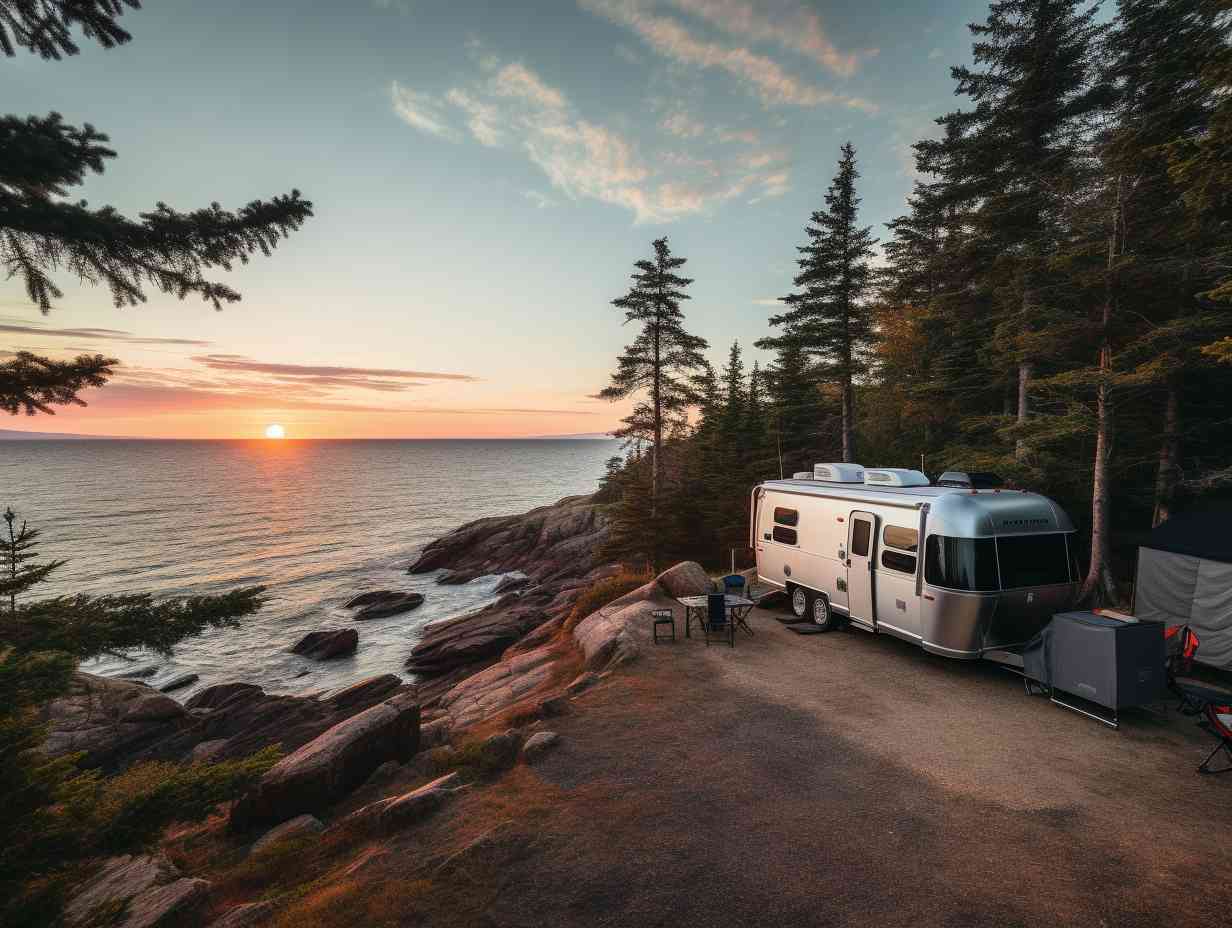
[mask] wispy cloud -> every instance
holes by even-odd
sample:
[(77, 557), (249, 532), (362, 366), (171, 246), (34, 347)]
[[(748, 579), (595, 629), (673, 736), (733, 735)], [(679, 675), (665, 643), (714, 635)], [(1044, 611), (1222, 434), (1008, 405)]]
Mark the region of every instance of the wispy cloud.
[(0, 323), (0, 333), (55, 338), (67, 338), (94, 341), (113, 341), (133, 345), (173, 345), (199, 347), (207, 347), (212, 343), (203, 340), (176, 338), (142, 337), (126, 331), (106, 328), (51, 328), (39, 325)]
[(458, 140), (459, 134), (444, 121), (443, 114), (443, 106), (429, 95), (416, 92), (403, 87), (395, 80), (390, 89), (394, 112), (410, 126), (432, 135), (454, 141)]
[(933, 48), (927, 56), (928, 60), (937, 60), (943, 58), (944, 54), (940, 48)]
[(582, 8), (630, 29), (659, 54), (678, 62), (706, 69), (722, 70), (749, 87), (767, 104), (809, 106), (831, 103), (874, 112), (877, 107), (868, 100), (838, 93), (790, 74), (776, 60), (752, 51), (748, 47), (729, 45), (697, 37), (680, 20), (656, 13), (654, 4), (648, 0), (577, 0)]
[(728, 33), (751, 41), (772, 42), (808, 58), (836, 74), (847, 77), (855, 73), (862, 58), (875, 54), (877, 50), (844, 51), (837, 47), (827, 34), (817, 13), (791, 0), (759, 0), (755, 3), (748, 0), (668, 0), (671, 6), (704, 20)]
[(307, 365), (257, 361), (240, 355), (221, 354), (191, 357), (192, 361), (210, 370), (232, 374), (265, 375), (275, 380), (329, 388), (355, 388), (391, 392), (398, 392), (433, 381), (477, 382), (479, 378), (464, 374), (381, 368), (350, 367), (327, 365)]
[[(483, 74), (467, 86), (456, 87), (437, 97), (393, 85), (394, 102), (411, 98), (417, 108), (418, 121), (406, 120), (417, 129), (443, 137), (460, 138), (449, 119), (461, 120), (472, 138), (484, 145), (517, 150), (543, 171), (553, 187), (572, 200), (591, 199), (632, 210), (638, 222), (660, 222), (703, 211), (727, 200), (747, 194), (752, 197), (777, 196), (786, 189), (787, 164), (784, 154), (776, 152), (755, 164), (744, 156), (721, 163), (667, 150), (645, 158), (638, 143), (629, 134), (581, 116), (565, 94), (523, 63), (504, 63), (485, 53), (479, 65)], [(677, 140), (699, 137), (706, 127), (682, 114), (680, 119), (669, 118), (664, 130)], [(552, 205), (548, 198), (533, 192), (523, 195), (540, 208)]]

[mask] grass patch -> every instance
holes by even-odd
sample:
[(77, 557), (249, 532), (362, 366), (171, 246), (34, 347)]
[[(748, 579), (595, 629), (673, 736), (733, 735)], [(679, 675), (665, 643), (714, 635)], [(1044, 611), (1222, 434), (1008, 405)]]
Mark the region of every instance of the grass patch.
[(589, 588), (578, 598), (565, 624), (565, 630), (570, 631), (583, 619), (612, 602), (650, 581), (654, 577), (648, 572), (634, 572), (626, 569), (619, 574), (600, 581)]
[(509, 757), (482, 741), (473, 741), (456, 746), (445, 746), (436, 748), (427, 753), (427, 760), (434, 778), (456, 771), (464, 781), (490, 780), (495, 778), (510, 767)]

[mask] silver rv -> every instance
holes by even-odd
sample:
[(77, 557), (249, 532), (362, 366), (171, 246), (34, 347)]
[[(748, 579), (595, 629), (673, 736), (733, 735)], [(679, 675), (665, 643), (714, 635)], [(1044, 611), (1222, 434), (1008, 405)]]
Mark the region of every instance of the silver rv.
[(963, 660), (1026, 643), (1057, 613), (1072, 605), (1080, 577), (1074, 555), (1074, 525), (1056, 503), (1036, 493), (1002, 489), (980, 490), (933, 486), (920, 471), (819, 463), (810, 478), (768, 481), (753, 488), (750, 542), (755, 551), (758, 580), (788, 593), (794, 614), (827, 629), (844, 621), (870, 632), (885, 632), (916, 643), (931, 652)]

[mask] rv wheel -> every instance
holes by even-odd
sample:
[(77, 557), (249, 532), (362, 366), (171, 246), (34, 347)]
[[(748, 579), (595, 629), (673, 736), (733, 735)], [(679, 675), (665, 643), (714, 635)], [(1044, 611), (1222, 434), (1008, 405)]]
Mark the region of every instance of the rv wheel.
[(810, 614), (809, 594), (802, 587), (795, 587), (791, 594), (791, 605), (793, 613), (798, 619), (806, 619)]
[(835, 620), (826, 596), (819, 594), (812, 597), (811, 610), (811, 617), (814, 624), (820, 629), (829, 630), (836, 626)]

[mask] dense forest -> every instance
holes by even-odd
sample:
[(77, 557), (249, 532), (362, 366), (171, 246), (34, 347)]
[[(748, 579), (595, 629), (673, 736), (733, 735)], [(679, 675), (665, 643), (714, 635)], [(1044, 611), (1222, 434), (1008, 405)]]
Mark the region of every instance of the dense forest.
[(773, 352), (772, 362), (748, 370), (737, 344), (718, 373), (705, 361), (680, 309), (690, 282), (664, 239), (654, 243), (654, 258), (639, 263), (630, 292), (615, 302), (641, 329), (604, 396), (640, 398), (621, 430), (628, 456), (611, 461), (602, 492), (617, 508), (612, 552), (632, 561), (697, 557), (709, 563), (748, 562), (747, 517), (751, 485), (831, 460), (886, 466), (996, 471), (1011, 485), (1042, 491), (1063, 503), (1090, 543), (1085, 597), (1123, 601), (1128, 552), (1142, 532), (1193, 500), (1232, 483), (1232, 164), (1231, 0), (1118, 0), (1114, 8), (1071, 0), (999, 0), (983, 23), (972, 24), (973, 64), (952, 69), (959, 108), (938, 116), (935, 136), (914, 145), (917, 179), (905, 214), (888, 223), (877, 264), (875, 230), (860, 225), (858, 154), (846, 144), (823, 204), (810, 214), (797, 254), (798, 274), (758, 347)]

